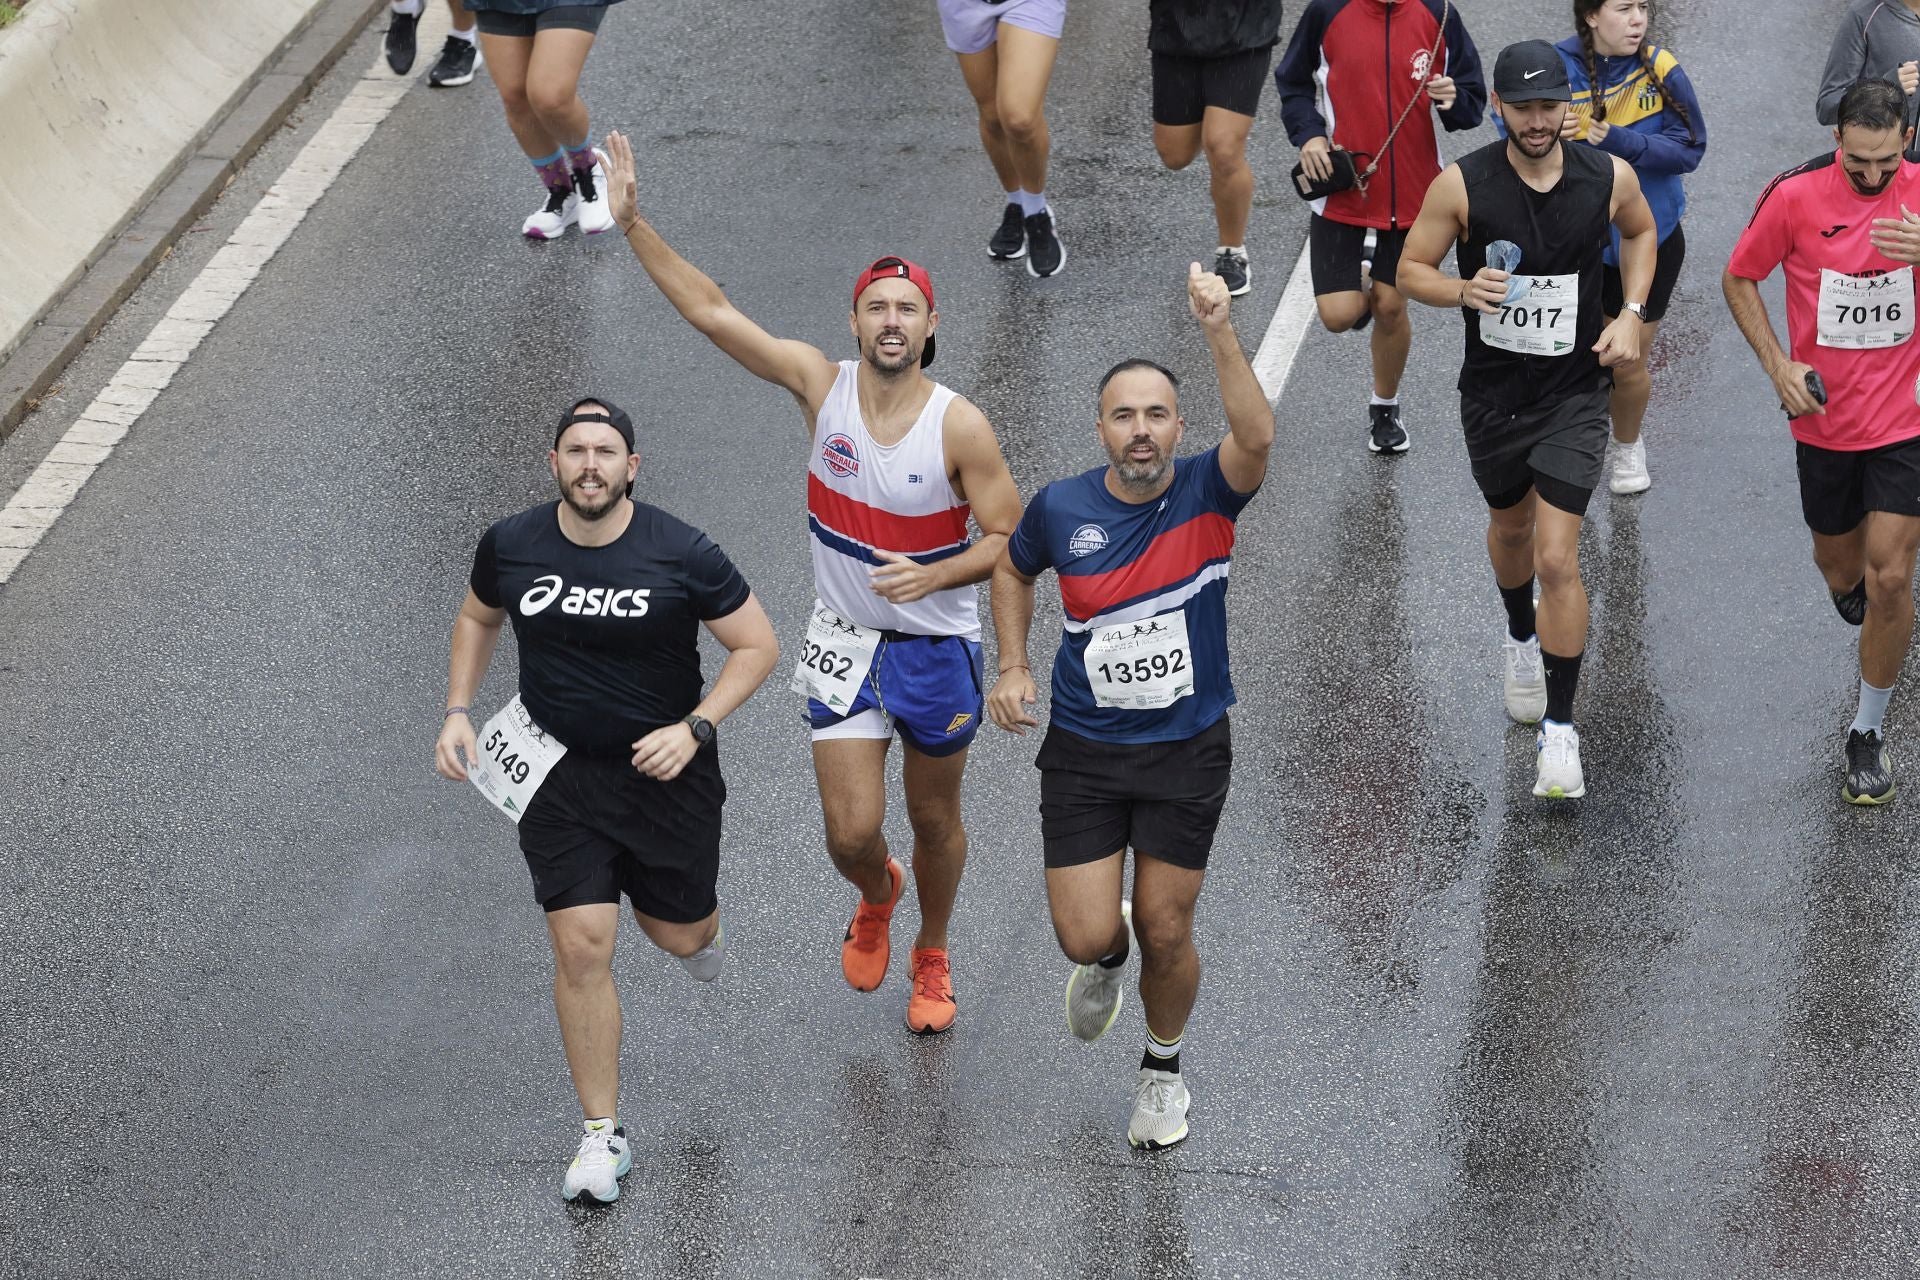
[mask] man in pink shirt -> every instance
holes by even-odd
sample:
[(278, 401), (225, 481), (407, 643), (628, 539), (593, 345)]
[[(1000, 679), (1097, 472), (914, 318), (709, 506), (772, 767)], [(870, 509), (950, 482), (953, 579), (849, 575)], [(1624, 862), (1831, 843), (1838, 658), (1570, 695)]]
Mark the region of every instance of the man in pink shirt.
[[(1835, 150), (1777, 177), (1764, 192), (1723, 276), (1723, 289), (1734, 318), (1772, 380), (1795, 437), (1804, 517), (1813, 534), (1814, 556), (1842, 618), (1860, 627), (1860, 706), (1847, 736), (1844, 799), (1861, 806), (1888, 803), (1897, 792), (1883, 738), (1883, 718), (1913, 633), (1913, 580), (1920, 528), (1920, 351), (1915, 349), (1914, 265), (1920, 258), (1920, 166), (1902, 161), (1913, 131), (1905, 127), (1905, 95), (1891, 81), (1865, 80), (1852, 86), (1840, 103)], [(1757, 287), (1777, 267), (1784, 267), (1791, 353), (1782, 350)]]

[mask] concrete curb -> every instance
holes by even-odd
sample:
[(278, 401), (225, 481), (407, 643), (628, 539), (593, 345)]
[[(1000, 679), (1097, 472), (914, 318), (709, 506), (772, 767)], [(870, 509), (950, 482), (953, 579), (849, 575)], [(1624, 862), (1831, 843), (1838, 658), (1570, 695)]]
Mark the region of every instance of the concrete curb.
[(86, 270), (26, 333), (19, 345), (0, 368), (0, 441), (7, 439), (118, 308), (221, 194), (244, 163), (270, 138), (385, 4), (385, 0), (324, 0), (278, 55), (266, 61), (201, 141), (182, 150), (172, 175)]

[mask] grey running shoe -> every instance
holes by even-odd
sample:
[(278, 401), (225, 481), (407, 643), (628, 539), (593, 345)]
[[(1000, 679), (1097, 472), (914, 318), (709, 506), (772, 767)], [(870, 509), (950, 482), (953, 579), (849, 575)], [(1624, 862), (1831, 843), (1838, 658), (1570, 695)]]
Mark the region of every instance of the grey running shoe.
[(1019, 203), (1010, 201), (1005, 207), (1001, 224), (989, 241), (989, 253), (992, 258), (998, 260), (1016, 260), (1026, 256), (1028, 249), (1024, 213)]
[(1186, 1119), (1192, 1099), (1181, 1074), (1143, 1067), (1139, 1071), (1139, 1081), (1134, 1109), (1128, 1127), (1128, 1141), (1134, 1148), (1152, 1150), (1169, 1147), (1183, 1141), (1190, 1133)]
[(588, 1120), (575, 1157), (569, 1166), (563, 1182), (563, 1198), (572, 1202), (584, 1192), (603, 1204), (618, 1200), (620, 1192), (618, 1180), (631, 1169), (631, 1155), (623, 1127), (610, 1125), (606, 1120)]
[(1244, 251), (1233, 250), (1221, 245), (1217, 250), (1213, 265), (1213, 273), (1220, 276), (1227, 285), (1230, 296), (1243, 296), (1251, 290), (1251, 272), (1248, 256)]
[[(1111, 1027), (1124, 1001), (1124, 965), (1108, 969), (1096, 963), (1076, 967), (1067, 987), (1066, 998), (1066, 1014), (1069, 1028), (1076, 1037), (1089, 1042), (1098, 1040)], [(1124, 900), (1120, 906), (1127, 929), (1130, 955), (1136, 944), (1131, 925), (1131, 903)]]
[(1378, 454), (1383, 453), (1400, 454), (1406, 452), (1410, 446), (1409, 437), (1402, 423), (1398, 405), (1369, 405), (1370, 428), (1369, 451)]
[(1885, 751), (1883, 739), (1878, 732), (1850, 730), (1846, 746), (1847, 774), (1842, 796), (1852, 805), (1875, 806), (1891, 802), (1897, 793), (1890, 757)]
[(1058, 236), (1053, 212), (1050, 208), (1024, 218), (1024, 229), (1029, 252), (1026, 263), (1028, 272), (1037, 278), (1046, 278), (1056, 275), (1064, 266), (1066, 251)]
[(1506, 711), (1510, 718), (1517, 723), (1536, 724), (1546, 715), (1547, 699), (1543, 662), (1537, 635), (1524, 642), (1515, 641), (1502, 629), (1504, 664), (1503, 692)]
[(697, 981), (711, 982), (717, 979), (721, 973), (724, 959), (724, 936), (722, 927), (716, 922), (716, 931), (713, 939), (706, 947), (689, 956), (675, 956), (676, 961)]

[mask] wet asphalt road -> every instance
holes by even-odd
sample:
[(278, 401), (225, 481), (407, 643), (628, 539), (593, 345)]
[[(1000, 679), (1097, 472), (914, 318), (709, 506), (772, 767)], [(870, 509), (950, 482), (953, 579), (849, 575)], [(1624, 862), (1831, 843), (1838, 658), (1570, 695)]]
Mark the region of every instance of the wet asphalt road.
[[(617, 959), (628, 1019), (623, 1106), (637, 1160), (616, 1208), (567, 1208), (556, 1197), (576, 1115), (548, 999), (546, 942), (508, 826), (429, 768), (451, 619), (485, 523), (548, 496), (542, 453), (557, 405), (594, 390), (634, 407), (645, 442), (643, 493), (707, 529), (736, 558), (789, 638), (808, 604), (799, 415), (676, 320), (617, 242), (525, 245), (513, 233), (534, 192), (488, 86), (410, 94), (0, 596), (0, 987), (0, 1275), (71, 1276), (1899, 1276), (1920, 1270), (1915, 1018), (1920, 800), (1860, 813), (1839, 801), (1839, 745), (1855, 697), (1852, 645), (1809, 560), (1785, 425), (1719, 299), (1717, 273), (1762, 182), (1825, 145), (1806, 105), (1840, 0), (1669, 0), (1664, 30), (1702, 91), (1714, 136), (1687, 226), (1693, 253), (1659, 347), (1648, 496), (1596, 499), (1584, 552), (1595, 614), (1579, 708), (1591, 794), (1576, 807), (1531, 800), (1531, 736), (1503, 719), (1495, 663), (1499, 615), (1454, 414), (1458, 319), (1422, 310), (1405, 401), (1415, 451), (1395, 461), (1364, 452), (1365, 341), (1311, 333), (1283, 401), (1272, 479), (1242, 522), (1232, 597), (1238, 771), (1198, 924), (1206, 977), (1187, 1040), (1194, 1137), (1172, 1153), (1133, 1155), (1122, 1138), (1141, 1029), (1136, 1000), (1096, 1047), (1067, 1036), (1039, 865), (1033, 738), (982, 737), (966, 792), (974, 850), (955, 925), (959, 1027), (933, 1042), (905, 1034), (902, 966), (878, 997), (847, 991), (834, 960), (851, 895), (825, 863), (806, 745), (781, 675), (722, 731), (732, 793), (721, 893), (732, 951), (721, 983), (702, 989), (630, 933)], [(1093, 462), (1092, 383), (1119, 356), (1148, 353), (1186, 374), (1191, 443), (1222, 430), (1203, 346), (1180, 301), (1186, 262), (1212, 245), (1204, 173), (1163, 174), (1148, 142), (1143, 6), (1077, 0), (1051, 105), (1068, 274), (1044, 286), (981, 252), (998, 201), (930, 3), (850, 21), (842, 4), (616, 9), (589, 72), (596, 123), (635, 130), (657, 225), (767, 327), (841, 353), (850, 277), (880, 251), (926, 261), (941, 292), (941, 375), (988, 411), (1024, 491)], [(339, 72), (73, 370), (62, 395), (0, 450), (0, 488), (23, 478), (349, 85)], [(1257, 130), (1256, 293), (1235, 308), (1249, 350), (1259, 341), (1305, 232), (1271, 95)], [(1475, 0), (1466, 16), (1483, 49), (1560, 29), (1562, 5)], [(1918, 721), (1910, 673), (1889, 722), (1896, 753)], [(506, 698), (513, 664), (504, 650), (481, 701)]]

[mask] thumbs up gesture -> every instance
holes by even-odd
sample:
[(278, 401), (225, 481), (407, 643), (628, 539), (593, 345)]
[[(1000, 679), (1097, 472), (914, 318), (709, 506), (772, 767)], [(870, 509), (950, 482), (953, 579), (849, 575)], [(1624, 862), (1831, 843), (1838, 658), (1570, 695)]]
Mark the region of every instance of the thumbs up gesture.
[(1206, 329), (1217, 329), (1229, 323), (1230, 297), (1227, 285), (1219, 275), (1205, 272), (1198, 262), (1192, 262), (1187, 282), (1190, 310)]

